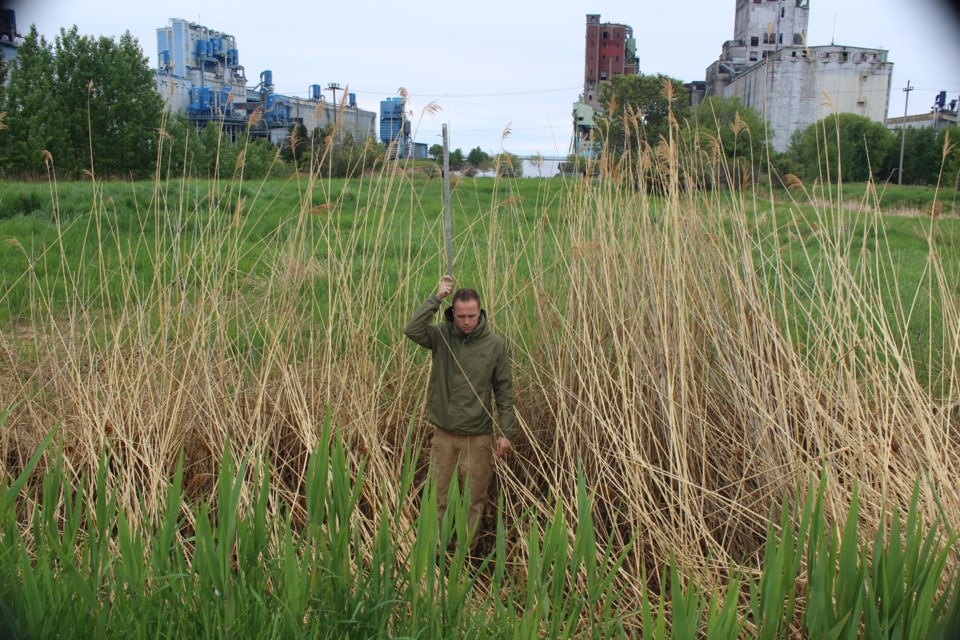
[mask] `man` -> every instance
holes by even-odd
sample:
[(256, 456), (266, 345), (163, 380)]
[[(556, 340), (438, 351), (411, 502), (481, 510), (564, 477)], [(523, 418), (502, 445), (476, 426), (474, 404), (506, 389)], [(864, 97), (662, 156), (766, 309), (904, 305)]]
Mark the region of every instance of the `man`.
[[(404, 328), (405, 336), (433, 352), (428, 394), (428, 420), (436, 427), (432, 438), (431, 465), (436, 481), (438, 513), (441, 523), (446, 512), (448, 489), (455, 470), (463, 477), (469, 489), (468, 540), (471, 551), (476, 547), (476, 531), (482, 517), (493, 466), (493, 456), (502, 457), (510, 451), (516, 433), (510, 360), (503, 340), (491, 331), (478, 294), (474, 289), (460, 289), (453, 295), (452, 306), (446, 309), (443, 322), (435, 325), (430, 324), (444, 298), (451, 294), (454, 280), (448, 275), (442, 278), (437, 294), (429, 296)], [(499, 418), (499, 433), (495, 438), (491, 396), (495, 397)]]

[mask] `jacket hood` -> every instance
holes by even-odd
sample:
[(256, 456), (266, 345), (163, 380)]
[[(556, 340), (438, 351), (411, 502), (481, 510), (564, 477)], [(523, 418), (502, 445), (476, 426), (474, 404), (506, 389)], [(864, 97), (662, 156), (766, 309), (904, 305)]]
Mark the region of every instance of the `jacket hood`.
[(469, 334), (465, 334), (456, 326), (453, 315), (453, 307), (449, 305), (444, 312), (444, 318), (449, 325), (451, 332), (460, 337), (479, 338), (483, 336), (487, 331), (487, 315), (485, 309), (480, 308), (480, 315), (476, 329)]

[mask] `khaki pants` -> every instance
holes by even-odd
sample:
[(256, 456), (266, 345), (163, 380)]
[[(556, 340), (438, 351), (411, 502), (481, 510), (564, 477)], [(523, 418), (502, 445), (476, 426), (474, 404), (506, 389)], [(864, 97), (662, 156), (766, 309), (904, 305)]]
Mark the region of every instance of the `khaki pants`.
[(454, 473), (458, 472), (461, 479), (460, 486), (466, 485), (470, 495), (464, 494), (464, 498), (469, 504), (468, 522), (468, 540), (459, 543), (469, 542), (471, 550), (475, 549), (477, 540), (475, 535), (483, 514), (493, 467), (493, 457), (492, 436), (488, 434), (475, 436), (455, 435), (436, 427), (432, 440), (431, 463), (436, 483), (438, 515), (441, 525), (447, 509), (449, 487)]

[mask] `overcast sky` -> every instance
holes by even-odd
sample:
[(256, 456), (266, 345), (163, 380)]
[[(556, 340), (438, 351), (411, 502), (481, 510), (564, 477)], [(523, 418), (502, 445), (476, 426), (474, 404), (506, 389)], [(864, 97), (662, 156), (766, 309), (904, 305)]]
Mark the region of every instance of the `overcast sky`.
[[(449, 124), (451, 147), (522, 154), (567, 155), (571, 141), (571, 106), (582, 90), (586, 14), (600, 14), (602, 21), (632, 25), (643, 74), (664, 73), (684, 81), (703, 80), (706, 68), (719, 56), (723, 42), (733, 37), (735, 0), (556, 0), (552, 2), (481, 0), (471, 3), (430, 0), (406, 3), (381, 1), (300, 3), (239, 0), (183, 1), (89, 0), (5, 0), (16, 12), (18, 30), (25, 35), (32, 24), (51, 41), (62, 27), (76, 25), (82, 34), (118, 36), (129, 29), (155, 67), (157, 58), (156, 29), (167, 25), (170, 18), (186, 19), (234, 36), (250, 86), (256, 84), (263, 69), (272, 70), (277, 93), (306, 96), (309, 85), (335, 82), (357, 94), (359, 107), (379, 113), (379, 101), (406, 87), (418, 142), (439, 143), (442, 123)], [(960, 22), (947, 0), (810, 0), (809, 45), (831, 44), (886, 48), (894, 65), (889, 114), (903, 115), (906, 82), (911, 81), (909, 113), (928, 112), (938, 91), (947, 90), (949, 100), (960, 96)], [(421, 115), (431, 101), (443, 109), (434, 115)]]

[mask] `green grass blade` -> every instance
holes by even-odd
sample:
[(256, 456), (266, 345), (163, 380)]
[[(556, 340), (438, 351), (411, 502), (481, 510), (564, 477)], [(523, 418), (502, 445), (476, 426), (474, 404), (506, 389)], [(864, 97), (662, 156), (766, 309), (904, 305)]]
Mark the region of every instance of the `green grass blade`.
[[(59, 429), (59, 425), (51, 429), (38, 446), (36, 450), (24, 466), (18, 475), (9, 486), (4, 482), (0, 484), (0, 519), (7, 519), (7, 513), (14, 507), (20, 493)], [(2, 429), (12, 410), (8, 409), (0, 415), (0, 429)]]

